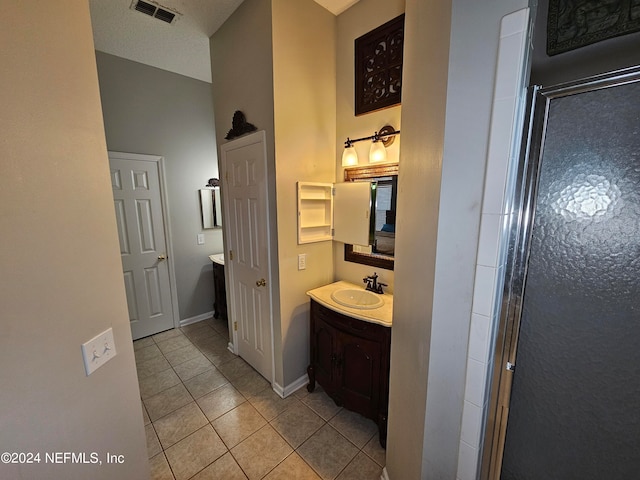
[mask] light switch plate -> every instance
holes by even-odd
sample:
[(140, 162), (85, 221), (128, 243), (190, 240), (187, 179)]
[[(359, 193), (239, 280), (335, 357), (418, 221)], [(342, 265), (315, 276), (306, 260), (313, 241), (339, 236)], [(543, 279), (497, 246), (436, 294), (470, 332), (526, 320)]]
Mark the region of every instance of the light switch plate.
[(306, 254), (299, 254), (298, 257), (298, 270), (302, 270), (306, 269)]
[(204, 234), (197, 234), (197, 244), (200, 245), (204, 245), (205, 243), (205, 238)]
[(82, 351), (86, 374), (88, 376), (98, 368), (117, 355), (112, 328), (109, 329), (101, 333), (82, 345)]

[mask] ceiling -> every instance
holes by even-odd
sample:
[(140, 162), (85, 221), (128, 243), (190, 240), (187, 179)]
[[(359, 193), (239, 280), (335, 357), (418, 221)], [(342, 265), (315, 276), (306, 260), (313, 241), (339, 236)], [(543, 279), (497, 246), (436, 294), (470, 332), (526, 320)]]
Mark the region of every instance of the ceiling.
[[(133, 0), (89, 0), (94, 38), (95, 49), (107, 53), (207, 82), (211, 82), (211, 68), (209, 52), (209, 39), (244, 0), (146, 0), (144, 1), (171, 11), (179, 13), (173, 23), (169, 24), (132, 9)], [(336, 16), (360, 0), (314, 0)]]

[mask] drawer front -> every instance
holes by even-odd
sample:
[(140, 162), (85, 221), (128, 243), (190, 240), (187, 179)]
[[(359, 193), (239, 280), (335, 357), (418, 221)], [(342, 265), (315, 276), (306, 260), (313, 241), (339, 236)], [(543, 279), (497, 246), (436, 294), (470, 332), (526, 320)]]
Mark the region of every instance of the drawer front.
[(347, 333), (363, 338), (380, 341), (390, 336), (390, 329), (381, 325), (364, 321), (346, 316), (328, 308), (311, 299), (311, 315), (315, 315), (335, 328)]

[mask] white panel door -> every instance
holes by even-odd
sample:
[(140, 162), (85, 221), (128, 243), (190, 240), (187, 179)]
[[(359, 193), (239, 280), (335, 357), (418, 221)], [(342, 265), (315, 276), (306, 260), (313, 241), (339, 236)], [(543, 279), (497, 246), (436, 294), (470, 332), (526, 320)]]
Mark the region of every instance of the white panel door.
[(268, 230), (268, 212), (265, 139), (264, 132), (258, 132), (225, 144), (221, 148), (225, 179), (223, 183), (223, 193), (226, 212), (225, 221), (228, 242), (227, 249), (233, 253), (225, 259), (225, 264), (229, 265), (231, 312), (232, 320), (237, 323), (237, 330), (234, 334), (237, 352), (242, 357), (268, 380), (272, 381), (272, 340), (270, 268)]
[[(174, 327), (174, 322), (165, 235), (158, 166), (158, 162), (129, 158), (122, 158), (122, 154), (115, 155), (110, 153), (110, 167), (116, 217), (118, 229), (124, 280), (133, 339), (145, 337)], [(139, 155), (130, 155), (136, 158), (143, 157)]]

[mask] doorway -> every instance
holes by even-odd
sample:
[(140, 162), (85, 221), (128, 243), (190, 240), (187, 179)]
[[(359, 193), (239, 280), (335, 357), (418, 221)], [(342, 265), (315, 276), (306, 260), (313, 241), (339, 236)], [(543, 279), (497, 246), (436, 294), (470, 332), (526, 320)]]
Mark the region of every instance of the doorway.
[(484, 447), (492, 450), (489, 478), (506, 480), (607, 479), (635, 478), (640, 470), (640, 454), (637, 443), (640, 421), (640, 265), (640, 67), (555, 88), (540, 89), (534, 93), (528, 155), (521, 167), (520, 215), (512, 228), (512, 250), (505, 289), (508, 294), (502, 316), (507, 339), (505, 350), (496, 357), (496, 368), (501, 370), (495, 416), (494, 443)]
[(243, 358), (264, 377), (272, 383), (274, 367), (273, 344), (271, 265), (269, 242), (269, 205), (268, 201), (266, 139), (265, 131), (260, 131), (229, 142), (221, 146), (221, 162), (224, 178), (222, 193), (225, 218), (226, 249), (228, 253), (224, 264), (228, 266), (229, 306), (233, 329), (234, 352)]
[(175, 286), (167, 220), (164, 213), (166, 208), (163, 195), (162, 180), (162, 157), (118, 152), (109, 152), (110, 174), (111, 178), (128, 310), (133, 340), (152, 335), (176, 327), (177, 312), (175, 307), (178, 303), (174, 298)]

